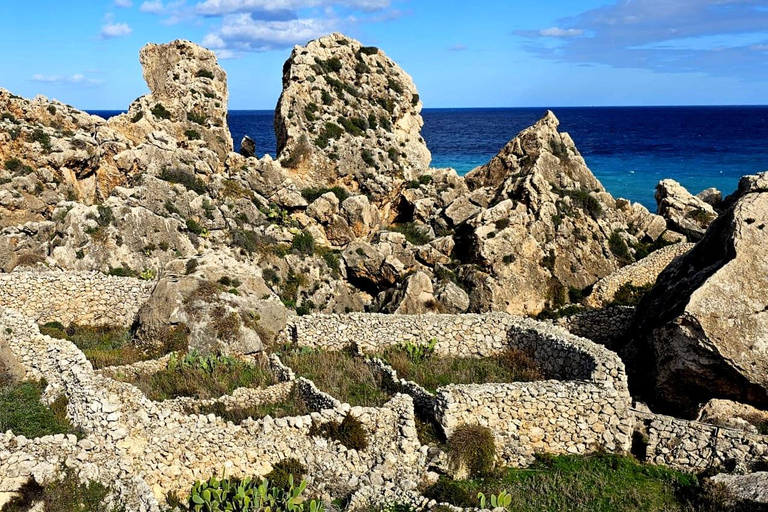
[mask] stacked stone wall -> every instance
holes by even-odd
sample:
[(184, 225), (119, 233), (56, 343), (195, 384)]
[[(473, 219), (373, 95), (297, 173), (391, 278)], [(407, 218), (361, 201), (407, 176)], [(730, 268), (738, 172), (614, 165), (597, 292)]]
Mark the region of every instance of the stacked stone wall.
[(426, 344), (436, 338), (435, 354), (446, 356), (471, 357), (490, 357), (512, 347), (532, 355), (548, 381), (496, 384), (452, 385), (439, 389), (435, 396), (414, 383), (398, 379), (396, 373), (378, 360), (371, 361), (387, 384), (413, 396), (416, 405), (433, 413), (448, 435), (463, 424), (479, 424), (491, 428), (497, 439), (501, 459), (505, 464), (522, 465), (529, 463), (536, 452), (559, 453), (587, 453), (601, 449), (617, 452), (629, 451), (634, 420), (629, 410), (630, 400), (623, 363), (615, 354), (588, 340), (573, 335), (561, 328), (502, 313), (472, 315), (317, 315), (295, 319), (283, 333), (284, 341), (331, 350), (340, 350), (352, 345), (372, 355), (387, 347), (405, 343)]
[(0, 305), (11, 308), (41, 324), (57, 321), (66, 326), (73, 324), (90, 325), (131, 326), (140, 307), (149, 297), (154, 287), (154, 282), (124, 277), (109, 276), (96, 272), (15, 272), (7, 274), (0, 274)]

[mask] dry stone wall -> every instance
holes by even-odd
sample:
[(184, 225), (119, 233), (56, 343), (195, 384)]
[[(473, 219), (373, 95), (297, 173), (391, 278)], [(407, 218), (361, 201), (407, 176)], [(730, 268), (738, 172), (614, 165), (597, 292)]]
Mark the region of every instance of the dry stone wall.
[(0, 306), (10, 307), (41, 324), (56, 321), (66, 326), (73, 323), (87, 325), (131, 326), (139, 308), (149, 298), (155, 282), (123, 277), (109, 276), (96, 272), (14, 272), (7, 274), (0, 274)]
[(549, 380), (500, 384), (452, 385), (442, 388), (433, 396), (417, 385), (398, 379), (396, 373), (375, 358), (371, 363), (383, 375), (385, 382), (396, 385), (400, 391), (413, 395), (416, 405), (431, 411), (449, 436), (461, 424), (478, 424), (490, 427), (496, 437), (502, 462), (520, 466), (529, 463), (536, 452), (561, 453), (586, 453), (600, 449), (621, 452), (629, 451), (634, 421), (629, 411), (630, 401), (623, 363), (615, 354), (585, 339), (577, 337), (558, 327), (502, 313), (478, 315), (317, 315), (295, 319), (282, 334), (284, 341), (331, 350), (340, 350), (351, 345), (359, 347), (363, 352), (376, 353), (389, 346), (405, 343), (425, 344), (436, 338), (435, 353), (439, 355), (469, 357), (488, 357), (511, 347), (525, 351), (533, 357)]
[(634, 318), (635, 307), (617, 306), (600, 309), (590, 309), (556, 320), (555, 324), (566, 329), (574, 335), (586, 338), (612, 350), (623, 342)]
[(765, 463), (768, 458), (768, 436), (748, 433), (741, 430), (693, 421), (689, 421), (661, 415), (633, 411), (638, 420), (638, 431), (641, 435), (641, 449), (647, 462), (663, 465), (690, 472), (701, 472), (711, 469), (730, 471), (748, 471), (757, 463)]

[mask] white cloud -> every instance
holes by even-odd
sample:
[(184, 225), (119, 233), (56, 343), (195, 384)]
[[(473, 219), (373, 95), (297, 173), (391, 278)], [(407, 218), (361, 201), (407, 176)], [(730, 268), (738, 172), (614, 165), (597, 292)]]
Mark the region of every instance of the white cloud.
[(149, 1), (146, 1), (142, 3), (140, 7), (140, 11), (148, 13), (158, 14), (164, 11), (164, 6), (161, 0), (153, 0)]
[(71, 84), (94, 85), (99, 85), (103, 83), (103, 81), (86, 77), (83, 73), (79, 73), (69, 76), (34, 74), (30, 79), (35, 82), (54, 84)]
[(334, 31), (336, 24), (336, 20), (311, 19), (300, 19), (284, 21), (274, 21), (254, 20), (249, 13), (225, 16), (222, 25), (218, 33), (210, 33), (204, 39), (203, 44), (219, 50), (227, 49), (237, 51), (265, 51), (280, 48), (289, 48), (296, 44), (302, 44), (309, 40), (317, 38)]
[(574, 37), (583, 35), (584, 31), (581, 29), (564, 29), (557, 27), (550, 27), (552, 28), (543, 29), (539, 31), (539, 35), (543, 37)]
[(124, 8), (129, 8), (133, 6), (132, 0), (114, 0), (114, 4), (119, 7)]
[(764, 51), (768, 52), (768, 44), (762, 44), (758, 45), (754, 45), (750, 47), (751, 50), (756, 51)]
[(127, 36), (132, 33), (132, 30), (128, 24), (124, 23), (108, 23), (103, 25), (101, 30), (100, 37), (103, 39), (107, 39)]
[(208, 16), (219, 16), (236, 13), (269, 12), (294, 11), (307, 8), (332, 6), (337, 5), (369, 12), (377, 11), (388, 8), (392, 0), (206, 0), (196, 5), (196, 12)]

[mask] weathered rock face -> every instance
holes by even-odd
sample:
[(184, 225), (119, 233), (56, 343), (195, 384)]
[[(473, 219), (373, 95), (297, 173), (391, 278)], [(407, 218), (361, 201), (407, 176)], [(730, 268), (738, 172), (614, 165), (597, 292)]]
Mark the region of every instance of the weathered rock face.
[(136, 144), (142, 144), (149, 134), (159, 130), (171, 135), (183, 146), (194, 148), (208, 147), (223, 163), (233, 148), (233, 143), (227, 123), (228, 93), (226, 73), (218, 64), (214, 53), (188, 41), (179, 40), (163, 45), (150, 44), (141, 49), (140, 60), (143, 67), (145, 80), (150, 90), (150, 94), (137, 99), (125, 114), (109, 120), (109, 124), (124, 133)]
[(701, 239), (710, 223), (717, 217), (717, 213), (710, 202), (717, 202), (717, 194), (709, 190), (702, 192), (708, 200), (692, 195), (679, 183), (670, 179), (660, 181), (656, 188), (655, 197), (658, 207), (658, 214), (665, 218), (670, 229), (684, 234), (690, 239), (694, 241)]
[(627, 365), (636, 373), (632, 382), (638, 392), (646, 394), (660, 409), (693, 411), (697, 404), (713, 398), (725, 398), (762, 407), (768, 406), (768, 289), (765, 282), (768, 271), (768, 252), (764, 249), (768, 243), (768, 173), (742, 178), (739, 189), (730, 202), (731, 207), (713, 222), (703, 239), (686, 255), (674, 261), (659, 277), (656, 285), (639, 305), (633, 330), (638, 335), (627, 348), (627, 355), (633, 362)]
[(504, 310), (514, 313), (535, 314), (548, 305), (555, 306), (567, 300), (568, 287), (582, 289), (634, 260), (634, 255), (642, 244), (657, 240), (666, 230), (664, 221), (641, 206), (612, 198), (590, 171), (568, 134), (558, 132), (559, 122), (552, 112), (548, 112), (541, 120), (521, 133), (501, 150), (489, 163), (474, 170), (465, 177), (469, 192), (457, 198), (444, 208), (435, 224), (456, 229), (457, 253), (462, 260), (471, 264), (459, 272), (470, 288), (471, 311)]
[(327, 186), (341, 183), (353, 191), (362, 190), (383, 204), (396, 198), (404, 179), (409, 181), (411, 169), (427, 169), (432, 158), (419, 132), (423, 124), (420, 114), (421, 103), (412, 79), (379, 49), (365, 46), (338, 33), (309, 42), (305, 47), (296, 47), (283, 68), (283, 92), (276, 108), (275, 123), (279, 156), (284, 166), (290, 168), (316, 186)]
[(70, 106), (39, 96), (33, 100), (26, 100), (0, 88), (0, 163), (0, 183), (5, 191), (15, 190), (20, 193), (15, 202), (0, 189), (0, 226), (12, 225), (31, 220), (40, 220), (60, 198), (66, 196), (88, 202), (105, 199), (114, 186), (124, 183), (128, 176), (117, 167), (114, 156), (129, 147), (130, 141), (120, 133), (110, 128), (104, 119), (77, 110)]
[(748, 405), (735, 402), (729, 400), (713, 399), (706, 403), (700, 410), (697, 417), (697, 421), (733, 428), (737, 428), (752, 433), (760, 433), (759, 427), (763, 427), (768, 424), (768, 412), (756, 408)]

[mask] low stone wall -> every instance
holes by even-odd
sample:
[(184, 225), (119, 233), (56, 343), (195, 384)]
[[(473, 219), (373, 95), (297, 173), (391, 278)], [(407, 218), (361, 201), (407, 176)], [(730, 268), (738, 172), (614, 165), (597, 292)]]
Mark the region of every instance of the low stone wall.
[(630, 400), (623, 363), (615, 354), (588, 340), (573, 335), (559, 327), (501, 313), (478, 315), (316, 315), (294, 319), (282, 334), (283, 340), (306, 346), (337, 350), (353, 345), (368, 353), (374, 354), (389, 346), (410, 342), (423, 345), (436, 338), (435, 354), (444, 356), (483, 357), (493, 356), (509, 348), (519, 349), (531, 355), (549, 380), (500, 384), (452, 385), (442, 388), (433, 396), (414, 383), (403, 381), (380, 361), (374, 359), (371, 363), (382, 374), (384, 381), (398, 390), (412, 395), (416, 404), (424, 410), (431, 409), (448, 436), (461, 424), (479, 424), (489, 427), (495, 434), (503, 464), (528, 465), (536, 452), (561, 453), (587, 453), (600, 449), (619, 452), (629, 451), (634, 420), (629, 411)]
[(748, 433), (737, 429), (727, 428), (695, 421), (689, 421), (662, 415), (633, 411), (638, 421), (637, 429), (639, 434), (641, 446), (636, 447), (635, 452), (645, 451), (644, 461), (663, 465), (689, 472), (700, 472), (710, 469), (747, 472), (754, 463), (768, 462), (768, 436)]
[[(46, 395), (66, 394), (69, 400), (68, 415), (75, 426), (81, 427), (87, 434), (86, 439), (77, 443), (78, 448), (68, 448), (73, 442), (65, 437), (30, 441), (11, 436), (0, 437), (0, 488), (5, 489), (32, 476), (35, 466), (48, 460), (59, 461), (48, 456), (61, 448), (62, 460), (72, 462), (68, 454), (77, 453), (76, 470), (113, 488), (128, 511), (160, 511), (160, 503), (169, 491), (184, 497), (195, 480), (206, 479), (215, 474), (239, 477), (266, 475), (277, 461), (290, 457), (300, 458), (307, 466), (310, 492), (338, 497), (364, 486), (396, 486), (415, 489), (426, 466), (427, 449), (418, 441), (411, 397), (399, 394), (381, 408), (351, 407), (333, 400), (336, 407), (293, 418), (245, 420), (237, 426), (213, 415), (188, 415), (179, 413), (172, 404), (156, 403), (149, 400), (136, 388), (96, 373), (80, 351), (70, 341), (54, 339), (40, 334), (36, 322), (6, 308), (0, 308), (0, 332), (7, 333), (8, 345), (31, 378), (46, 378), (50, 385)], [(350, 450), (333, 441), (309, 436), (313, 423), (342, 419), (349, 412), (358, 417), (369, 435), (369, 447), (363, 451)]]
[(56, 321), (66, 326), (71, 324), (129, 326), (133, 323), (139, 308), (149, 298), (155, 283), (132, 278), (109, 276), (96, 272), (14, 272), (7, 274), (0, 274), (0, 306), (10, 307), (27, 317), (35, 320), (41, 324)]
[(612, 350), (625, 340), (624, 338), (631, 325), (635, 312), (635, 308), (619, 306), (602, 309), (586, 310), (571, 316), (558, 319), (555, 324), (566, 329), (574, 335), (586, 338)]
[(654, 283), (662, 271), (677, 257), (689, 251), (695, 244), (680, 243), (665, 247), (654, 252), (637, 262), (622, 268), (616, 272), (602, 279), (595, 284), (592, 293), (586, 298), (586, 305), (595, 308), (602, 308), (614, 300), (614, 296), (621, 286), (627, 283), (636, 286), (642, 286)]

